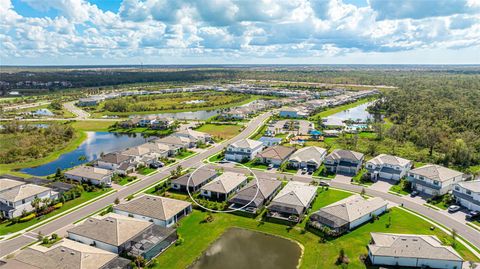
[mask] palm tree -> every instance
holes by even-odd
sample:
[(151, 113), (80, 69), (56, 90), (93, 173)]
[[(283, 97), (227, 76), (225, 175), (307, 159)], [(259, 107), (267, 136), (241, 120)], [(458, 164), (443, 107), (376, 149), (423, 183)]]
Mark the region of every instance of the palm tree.
[(35, 207), (35, 211), (38, 211), (40, 206), (41, 199), (37, 197), (36, 197), (31, 201), (31, 205), (34, 209)]

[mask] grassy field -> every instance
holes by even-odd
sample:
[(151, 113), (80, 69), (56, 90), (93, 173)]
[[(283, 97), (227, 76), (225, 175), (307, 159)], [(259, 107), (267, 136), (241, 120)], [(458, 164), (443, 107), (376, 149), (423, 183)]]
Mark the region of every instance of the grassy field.
[(355, 102), (327, 109), (316, 114), (310, 117), (310, 120), (314, 121), (318, 119), (319, 118), (323, 118), (354, 107), (367, 103), (373, 100), (375, 100), (371, 98), (364, 98), (366, 99), (361, 99)]
[(106, 189), (102, 191), (90, 192), (83, 192), (80, 197), (73, 200), (68, 201), (60, 208), (50, 213), (23, 223), (12, 224), (8, 221), (0, 224), (0, 235), (4, 235), (22, 230), (48, 218), (52, 217), (65, 211), (97, 197), (109, 191), (111, 189)]
[[(33, 167), (41, 165), (52, 161), (56, 159), (61, 155), (67, 152), (69, 152), (77, 148), (86, 138), (86, 133), (79, 131), (75, 132), (75, 138), (71, 141), (66, 146), (55, 151), (50, 153), (48, 156), (30, 161), (24, 162), (19, 162), (8, 164), (0, 164), (0, 174), (7, 173), (24, 177), (29, 175), (14, 171), (22, 168)], [(9, 143), (4, 141), (2, 143)]]
[(109, 129), (114, 123), (113, 121), (76, 121), (72, 123), (72, 127), (73, 127), (78, 130), (85, 131), (108, 131)]
[[(381, 232), (415, 234), (429, 234), (436, 235), (443, 240), (448, 241), (450, 237), (438, 229), (430, 230), (431, 224), (403, 210), (394, 208), (390, 212), (383, 215), (376, 222), (370, 222), (339, 238), (323, 243), (319, 242), (319, 237), (297, 226), (292, 229), (283, 225), (266, 222), (262, 222), (258, 220), (225, 213), (213, 214), (214, 218), (213, 222), (207, 223), (202, 222), (208, 214), (195, 210), (192, 214), (181, 221), (177, 232), (184, 240), (183, 244), (171, 247), (157, 258), (158, 262), (155, 268), (186, 268), (196, 260), (208, 247), (214, 241), (229, 228), (235, 227), (253, 230), (284, 237), (299, 242), (304, 248), (304, 253), (301, 262), (300, 268), (339, 268), (334, 264), (340, 250), (344, 248), (346, 255), (351, 259), (348, 268), (367, 268), (359, 259), (359, 255), (368, 253), (366, 247), (370, 239), (370, 232)], [(466, 260), (479, 260), (462, 245), (456, 243), (455, 248)], [(392, 224), (388, 227), (389, 219)]]
[[(129, 116), (127, 115), (144, 114), (170, 113), (190, 111), (207, 110), (220, 109), (243, 105), (264, 97), (253, 95), (231, 94), (225, 94), (209, 92), (201, 92), (199, 93), (169, 94), (163, 94), (159, 96), (156, 96), (156, 99), (147, 99), (152, 96), (130, 97), (125, 97), (120, 100), (125, 100), (127, 111), (123, 112), (109, 111), (106, 102), (118, 102), (118, 99), (104, 102), (95, 110), (90, 113), (95, 119), (106, 115)], [(192, 101), (194, 100), (203, 100), (207, 102), (198, 104), (187, 104), (184, 102)], [(150, 108), (147, 110), (144, 108)]]
[(196, 130), (202, 132), (208, 133), (214, 137), (215, 137), (219, 138), (223, 140), (231, 138), (239, 134), (243, 126), (241, 125), (233, 125), (225, 124), (221, 125), (213, 124), (205, 124), (196, 129)]
[(184, 151), (182, 151), (178, 153), (175, 157), (177, 159), (184, 159), (196, 153), (194, 151), (186, 150)]

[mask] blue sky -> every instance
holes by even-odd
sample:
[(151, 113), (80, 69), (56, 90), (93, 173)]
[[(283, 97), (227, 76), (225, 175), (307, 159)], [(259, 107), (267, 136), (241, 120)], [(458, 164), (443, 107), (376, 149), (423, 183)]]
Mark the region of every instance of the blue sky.
[(235, 0), (47, 0), (0, 0), (0, 64), (5, 65), (120, 64), (296, 64), (480, 64), (480, 0)]

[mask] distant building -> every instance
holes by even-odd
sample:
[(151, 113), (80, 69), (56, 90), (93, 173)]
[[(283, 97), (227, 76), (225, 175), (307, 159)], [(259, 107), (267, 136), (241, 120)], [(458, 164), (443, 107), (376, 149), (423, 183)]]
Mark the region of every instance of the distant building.
[(294, 107), (296, 108), (286, 108), (282, 109), (279, 111), (279, 115), (280, 117), (291, 118), (304, 118), (308, 117), (309, 114), (308, 113), (305, 109)]
[(277, 145), (281, 144), (282, 140), (282, 138), (274, 137), (266, 137), (264, 136), (257, 140), (261, 142), (262, 142), (264, 146), (268, 147)]
[(35, 111), (34, 110), (31, 114), (34, 116), (54, 116), (55, 114), (51, 111), (49, 109), (43, 108), (45, 109), (39, 109)]
[(407, 179), (412, 183), (412, 187), (416, 190), (425, 194), (434, 196), (439, 195), (443, 195), (452, 190), (454, 184), (458, 183), (464, 180), (464, 173), (457, 171), (438, 165), (429, 164), (424, 166), (410, 170)]
[(404, 268), (434, 268), (457, 269), (461, 269), (463, 264), (463, 258), (450, 246), (442, 245), (441, 241), (436, 236), (430, 235), (389, 234), (387, 233), (371, 233), (371, 240), (368, 246), (368, 255), (370, 260), (373, 265), (379, 265), (394, 266)]
[(118, 152), (109, 153), (104, 155), (99, 159), (97, 160), (96, 165), (97, 167), (114, 171), (116, 173), (125, 175), (126, 174), (134, 171), (137, 165), (134, 161), (134, 157), (130, 156), (124, 155)]

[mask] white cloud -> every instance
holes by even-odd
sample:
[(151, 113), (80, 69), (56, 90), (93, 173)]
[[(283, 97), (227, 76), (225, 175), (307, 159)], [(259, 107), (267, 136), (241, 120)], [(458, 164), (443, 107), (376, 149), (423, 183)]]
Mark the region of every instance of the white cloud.
[(67, 56), (82, 59), (128, 61), (133, 57), (174, 57), (188, 59), (192, 57), (218, 57), (228, 62), (230, 57), (244, 58), (315, 57), (340, 57), (351, 54), (378, 52), (378, 53), (408, 51), (422, 49), (452, 49), (457, 50), (480, 46), (480, 5), (477, 0), (456, 0), (447, 5), (443, 0), (435, 1), (431, 0), (419, 1), (413, 0), (400, 2), (391, 0), (369, 0), (369, 6), (360, 7), (337, 0), (142, 0), (123, 0), (117, 13), (103, 10), (85, 0), (22, 0), (35, 9), (42, 11), (55, 9), (59, 15), (54, 18), (45, 17), (41, 18), (25, 17), (7, 0), (0, 0), (0, 39), (2, 43), (1, 57), (3, 62), (31, 61), (41, 65), (40, 59), (56, 59)]

